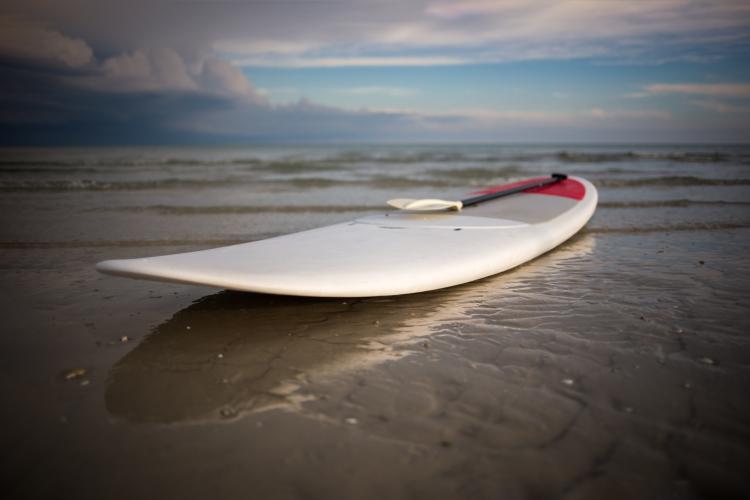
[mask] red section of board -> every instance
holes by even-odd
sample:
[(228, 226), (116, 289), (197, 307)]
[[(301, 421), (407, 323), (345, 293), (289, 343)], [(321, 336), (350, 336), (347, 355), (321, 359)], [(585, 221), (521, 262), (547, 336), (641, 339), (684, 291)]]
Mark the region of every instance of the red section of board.
[[(565, 197), (577, 200), (583, 199), (585, 192), (585, 188), (583, 184), (573, 179), (565, 179), (565, 180), (544, 186), (529, 189), (524, 191), (526, 193), (540, 194)], [(524, 185), (533, 182), (545, 181), (550, 177), (540, 177), (525, 180), (503, 185), (491, 187), (471, 194), (479, 195), (488, 194)]]

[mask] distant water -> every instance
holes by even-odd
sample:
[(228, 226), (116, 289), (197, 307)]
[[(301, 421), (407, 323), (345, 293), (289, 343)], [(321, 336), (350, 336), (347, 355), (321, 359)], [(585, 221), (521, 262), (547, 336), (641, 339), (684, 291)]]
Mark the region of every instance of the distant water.
[[(394, 196), (422, 196), (459, 197), (477, 188), (536, 175), (561, 172), (588, 178), (600, 189), (600, 209), (588, 231), (683, 230), (693, 228), (747, 227), (750, 221), (750, 146), (697, 146), (411, 145), (348, 145), (344, 146), (283, 146), (3, 150), (0, 154), (0, 188), (3, 210), (0, 238), (1, 245), (124, 245), (153, 244), (208, 245), (262, 237), (338, 221), (385, 208), (384, 201)], [(27, 224), (13, 224), (21, 217)]]

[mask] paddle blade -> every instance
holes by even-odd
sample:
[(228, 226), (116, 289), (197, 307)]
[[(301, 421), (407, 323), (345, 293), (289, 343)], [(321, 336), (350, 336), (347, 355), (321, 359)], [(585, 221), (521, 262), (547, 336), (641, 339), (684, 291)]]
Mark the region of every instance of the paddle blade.
[(461, 201), (452, 201), (436, 199), (415, 199), (400, 198), (388, 200), (388, 205), (401, 210), (424, 211), (454, 210), (459, 211), (463, 206)]

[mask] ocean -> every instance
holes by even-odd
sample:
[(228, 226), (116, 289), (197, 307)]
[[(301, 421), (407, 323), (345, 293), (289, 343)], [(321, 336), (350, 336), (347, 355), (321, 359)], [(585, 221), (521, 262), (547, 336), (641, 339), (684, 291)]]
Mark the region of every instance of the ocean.
[[(8, 454), (2, 476), (13, 497), (140, 498), (172, 496), (282, 498), (604, 498), (737, 498), (750, 495), (746, 466), (750, 459), (750, 146), (677, 145), (346, 145), (45, 149), (0, 150), (0, 244), (4, 327), (0, 336), (0, 365), (7, 410), (0, 416), (0, 434)], [(385, 210), (385, 200), (397, 197), (459, 198), (480, 188), (556, 172), (588, 178), (599, 190), (599, 207), (588, 225), (563, 246), (509, 272), (453, 288), (409, 296), (356, 299), (317, 299), (268, 296), (99, 276), (92, 267), (97, 261), (181, 252), (255, 240), (339, 222)]]
[(348, 146), (289, 146), (6, 150), (0, 158), (0, 191), (3, 195), (2, 244), (7, 248), (16, 244), (136, 246), (141, 243), (199, 246), (266, 237), (348, 219), (383, 209), (385, 200), (398, 196), (457, 198), (471, 190), (506, 181), (558, 171), (586, 177), (595, 183), (601, 194), (600, 210), (585, 232), (741, 228), (747, 226), (750, 182), (750, 147), (625, 146), (507, 146), (475, 145), (447, 146)]

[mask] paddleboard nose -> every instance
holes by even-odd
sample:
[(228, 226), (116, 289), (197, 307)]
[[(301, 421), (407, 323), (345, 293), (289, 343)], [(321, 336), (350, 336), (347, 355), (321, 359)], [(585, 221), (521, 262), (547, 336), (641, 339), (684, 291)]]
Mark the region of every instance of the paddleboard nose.
[(120, 276), (130, 276), (134, 274), (133, 261), (136, 259), (130, 260), (117, 259), (119, 260), (110, 260), (102, 261), (96, 264), (95, 267), (97, 271), (104, 274)]

